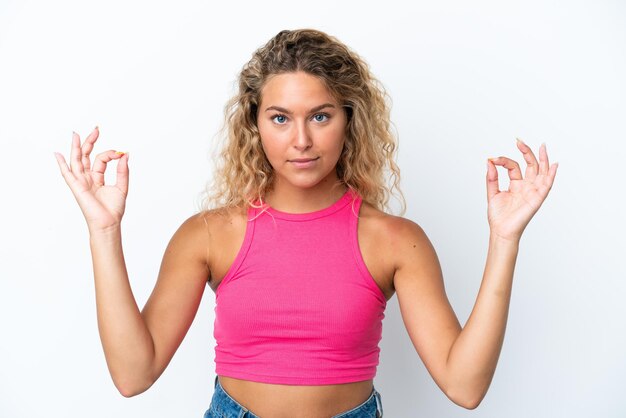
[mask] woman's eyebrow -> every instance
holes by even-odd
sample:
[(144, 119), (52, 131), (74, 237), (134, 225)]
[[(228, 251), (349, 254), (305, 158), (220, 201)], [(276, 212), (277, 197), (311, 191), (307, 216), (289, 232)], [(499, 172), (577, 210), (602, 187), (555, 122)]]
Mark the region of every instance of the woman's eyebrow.
[[(336, 108), (336, 106), (330, 103), (327, 103), (320, 105), (313, 108), (308, 112), (311, 113), (316, 112), (318, 111), (328, 107), (335, 108)], [(289, 114), (293, 113), (292, 112), (284, 108), (277, 106), (270, 106), (264, 110), (266, 111), (275, 110), (284, 113)]]

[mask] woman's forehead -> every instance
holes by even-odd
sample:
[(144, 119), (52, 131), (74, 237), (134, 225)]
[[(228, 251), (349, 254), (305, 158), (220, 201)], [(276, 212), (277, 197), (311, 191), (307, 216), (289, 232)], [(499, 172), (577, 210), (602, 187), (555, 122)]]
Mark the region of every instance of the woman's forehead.
[(337, 106), (337, 101), (328, 89), (323, 81), (317, 77), (307, 73), (299, 71), (295, 72), (277, 74), (270, 77), (261, 90), (261, 107), (265, 108), (271, 106), (277, 106), (292, 110), (297, 110), (292, 108), (299, 108), (308, 110), (324, 103), (329, 103)]

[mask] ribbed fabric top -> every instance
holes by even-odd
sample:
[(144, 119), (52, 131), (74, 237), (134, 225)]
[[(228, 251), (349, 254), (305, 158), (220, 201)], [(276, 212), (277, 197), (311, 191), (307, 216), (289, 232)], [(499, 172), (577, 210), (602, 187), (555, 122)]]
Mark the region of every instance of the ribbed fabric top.
[(376, 374), (386, 299), (364, 264), (358, 244), (357, 229), (361, 198), (349, 189), (337, 202), (319, 211), (296, 214), (279, 211), (269, 207), (264, 210), (250, 208), (244, 242), (230, 269), (217, 288), (214, 326), (216, 374), (241, 379), (275, 384), (306, 385), (338, 384), (372, 379)]

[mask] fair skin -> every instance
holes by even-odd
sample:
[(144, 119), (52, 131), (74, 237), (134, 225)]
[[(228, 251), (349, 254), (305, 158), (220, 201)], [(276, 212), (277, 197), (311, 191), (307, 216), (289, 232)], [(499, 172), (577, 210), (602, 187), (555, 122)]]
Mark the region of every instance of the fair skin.
[[(547, 196), (555, 177), (557, 164), (550, 165), (544, 145), (539, 149), (539, 161), (528, 146), (518, 141), (517, 145), (527, 165), (524, 179), (517, 162), (503, 156), (488, 162), (486, 179), (490, 236), (484, 275), (474, 308), (465, 326), (461, 327), (446, 297), (441, 270), (435, 251), (423, 230), (410, 220), (386, 214), (365, 203), (361, 209), (358, 229), (359, 243), (366, 266), (388, 300), (396, 293), (404, 323), (415, 349), (436, 383), (452, 401), (466, 408), (475, 408), (483, 398), (493, 377), (505, 332), (514, 268), (522, 232)], [(243, 240), (246, 224), (245, 214), (230, 210), (228, 221), (212, 212), (206, 216), (194, 215), (183, 223), (167, 246), (154, 290), (142, 311), (138, 308), (130, 288), (121, 245), (121, 220), (128, 188), (128, 157), (109, 150), (97, 155), (92, 169), (89, 156), (99, 135), (97, 128), (81, 144), (78, 135), (74, 133), (69, 168), (61, 154), (56, 154), (61, 172), (83, 211), (88, 224), (93, 261), (99, 331), (108, 366), (115, 385), (124, 396), (132, 396), (147, 390), (163, 372), (183, 339), (196, 313), (206, 282), (215, 291), (235, 257)], [(265, 200), (276, 209), (293, 213), (314, 211), (328, 206), (338, 199), (346, 188), (338, 187), (335, 166), (343, 145), (346, 120), (345, 112), (317, 78), (303, 73), (289, 73), (271, 77), (264, 87), (258, 117), (258, 125), (264, 150), (275, 171), (276, 184)], [(297, 418), (331, 416), (346, 411), (363, 402), (371, 392), (373, 380), (339, 385), (303, 386), (273, 385), (220, 376), (220, 381), (230, 395), (259, 416), (293, 417), (293, 406), (304, 412)], [(116, 185), (103, 185), (106, 163), (118, 159)], [(510, 181), (509, 191), (499, 191), (496, 166), (507, 168)]]
[(276, 75), (270, 78), (265, 84), (257, 118), (257, 124), (264, 151), (275, 172), (275, 181), (272, 190), (266, 197), (266, 202), (276, 209), (294, 212), (309, 212), (329, 206), (343, 194), (345, 187), (337, 188), (338, 180), (335, 168), (342, 152), (347, 121), (345, 111), (327, 91), (321, 82), (314, 77), (302, 72)]

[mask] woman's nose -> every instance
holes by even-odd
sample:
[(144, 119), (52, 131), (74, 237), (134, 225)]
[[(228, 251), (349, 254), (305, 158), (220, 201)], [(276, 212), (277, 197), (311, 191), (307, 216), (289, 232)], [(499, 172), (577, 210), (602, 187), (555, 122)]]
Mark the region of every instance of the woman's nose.
[(311, 135), (305, 121), (296, 124), (296, 128), (295, 135), (293, 143), (295, 148), (301, 151), (305, 150), (311, 147), (312, 143)]

